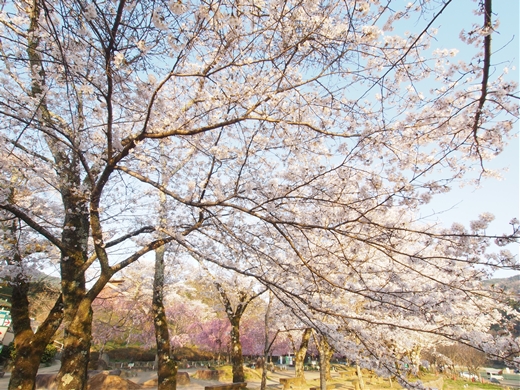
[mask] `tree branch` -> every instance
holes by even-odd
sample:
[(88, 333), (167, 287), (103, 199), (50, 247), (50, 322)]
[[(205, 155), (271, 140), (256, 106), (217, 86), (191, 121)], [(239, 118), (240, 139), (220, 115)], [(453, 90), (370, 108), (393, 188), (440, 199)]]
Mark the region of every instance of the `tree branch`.
[(47, 229), (34, 220), (29, 214), (14, 205), (10, 204), (0, 204), (0, 208), (9, 212), (14, 215), (18, 218), (22, 220), (35, 231), (43, 236), (60, 250), (64, 253), (68, 253), (68, 248), (56, 237)]
[(491, 33), (493, 28), (491, 19), (492, 11), (492, 0), (485, 0), (484, 7), (484, 25), (483, 30), (485, 34), (484, 41), (484, 55), (483, 72), (481, 86), (481, 94), (473, 125), (473, 136), (476, 146), (476, 151), (482, 164), (483, 159), (479, 151), (478, 130), (483, 109), (487, 98), (491, 56)]

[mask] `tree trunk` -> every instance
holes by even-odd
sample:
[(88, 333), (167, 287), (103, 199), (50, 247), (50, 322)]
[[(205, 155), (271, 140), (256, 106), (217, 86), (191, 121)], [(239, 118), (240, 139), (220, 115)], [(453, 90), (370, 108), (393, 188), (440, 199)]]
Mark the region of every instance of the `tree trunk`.
[(78, 300), (77, 309), (71, 321), (65, 330), (64, 350), (62, 355), (61, 366), (57, 379), (58, 390), (82, 390), (86, 388), (87, 383), (88, 365), (90, 358), (90, 350), (92, 334), (92, 317), (91, 300), (87, 298)]
[(331, 380), (332, 379), (331, 372), (331, 366), (330, 361), (332, 357), (334, 352), (329, 343), (326, 337), (323, 337), (321, 341), (323, 345), (322, 348), (324, 356), (324, 361), (326, 378), (327, 380)]
[[(417, 376), (419, 376), (420, 372), (419, 368), (421, 363), (421, 357), (422, 347), (419, 345), (415, 345), (411, 350), (409, 354), (409, 356), (411, 364), (412, 373)], [(469, 372), (474, 373), (478, 376), (478, 366), (476, 370), (472, 370), (468, 367)]]
[[(261, 381), (260, 390), (265, 390), (267, 381), (267, 369), (269, 353), (272, 343), (269, 342), (269, 328), (270, 330), (269, 318), (272, 302), (272, 294), (270, 290), (269, 297), (264, 320), (264, 335), (265, 339), (264, 348), (264, 363), (262, 369), (262, 376)], [(275, 337), (276, 339), (276, 334)], [(274, 338), (273, 341), (274, 343)]]
[[(29, 315), (29, 301), (28, 297), (29, 287), (29, 282), (24, 275), (18, 275), (12, 283), (11, 308), (11, 313), (14, 335), (14, 343), (16, 354), (14, 360), (14, 364), (9, 383), (9, 390), (32, 390), (35, 386), (35, 378), (45, 349), (61, 323), (63, 312), (61, 294), (46, 319), (40, 326), (36, 333), (33, 332)], [(7, 260), (11, 263), (22, 266), (22, 259), (18, 250), (18, 242), (16, 238), (18, 231), (18, 224), (15, 220), (8, 229), (9, 233), (6, 241), (11, 243), (14, 253), (12, 259)]]
[(62, 291), (64, 303), (64, 313), (65, 331), (64, 346), (61, 363), (61, 367), (57, 378), (59, 390), (82, 390), (86, 388), (87, 380), (87, 373), (90, 356), (90, 351), (92, 335), (92, 323), (93, 315), (91, 305), (93, 300), (86, 294), (84, 273), (78, 274), (77, 269), (82, 266), (86, 259), (85, 252), (76, 253), (76, 259), (67, 259), (63, 255), (62, 264)]
[(356, 364), (356, 373), (358, 378), (359, 384), (359, 386), (360, 390), (364, 390), (365, 388), (363, 379), (361, 370), (358, 364)]
[(245, 382), (245, 376), (243, 367), (244, 361), (242, 353), (242, 349), (240, 339), (240, 331), (239, 327), (241, 316), (235, 315), (231, 323), (231, 357), (233, 376), (233, 383), (241, 382)]
[(332, 379), (330, 373), (330, 360), (333, 354), (333, 350), (328, 342), (327, 338), (323, 335), (320, 335), (314, 339), (317, 341), (319, 354), (320, 374), (320, 386), (321, 390), (326, 390), (326, 381)]
[(9, 390), (32, 390), (35, 386), (35, 378), (39, 368), (41, 359), (46, 347), (60, 325), (62, 317), (62, 307), (61, 296), (57, 301), (46, 320), (39, 328), (37, 332), (33, 333), (30, 324), (28, 294), (28, 284), (25, 280), (21, 280), (13, 286), (11, 316), (12, 316), (14, 335), (14, 343), (16, 354), (14, 360), (14, 364), (9, 383)]
[(170, 345), (168, 325), (163, 302), (164, 280), (164, 258), (165, 246), (156, 249), (154, 282), (152, 307), (156, 339), (158, 362), (158, 390), (176, 390), (176, 384), (177, 364), (172, 358), (170, 352)]
[(264, 364), (262, 370), (262, 375), (261, 379), (260, 390), (264, 390), (266, 389), (267, 379), (267, 374), (268, 368), (267, 370), (268, 363), (266, 359), (267, 359), (267, 357), (264, 353)]
[(230, 351), (233, 375), (233, 383), (244, 382), (245, 380), (245, 376), (243, 367), (244, 363), (240, 338), (240, 320), (250, 302), (257, 297), (262, 294), (265, 290), (259, 293), (250, 296), (246, 291), (239, 291), (239, 301), (235, 308), (234, 308), (221, 284), (215, 281), (215, 285), (218, 291), (226, 313), (230, 322), (231, 326), (230, 336), (231, 340), (231, 351)]
[(326, 383), (327, 379), (326, 370), (326, 355), (323, 350), (323, 347), (322, 342), (318, 342), (319, 357), (319, 361), (320, 369), (319, 367), (320, 377), (320, 390), (326, 390), (327, 388)]
[(294, 361), (295, 365), (295, 377), (304, 378), (304, 361), (308, 348), (309, 341), (311, 337), (312, 333), (312, 328), (306, 328), (303, 333), (301, 342), (299, 348), (295, 353), (295, 357)]
[(40, 360), (46, 345), (39, 340), (34, 340), (34, 335), (30, 329), (25, 330), (17, 333), (14, 340), (14, 344), (16, 351), (16, 356), (13, 362), (14, 366), (12, 371), (8, 389), (11, 390), (33, 390), (35, 387), (35, 378), (40, 364)]
[[(61, 285), (64, 307), (65, 338), (60, 370), (57, 378), (59, 390), (82, 390), (86, 388), (87, 382), (87, 375), (92, 335), (92, 310), (91, 305), (94, 298), (87, 294), (85, 279), (85, 272), (78, 272), (88, 260), (89, 216), (85, 198), (75, 190), (80, 184), (80, 177), (73, 168), (77, 163), (71, 163), (70, 169), (64, 170), (63, 174), (67, 180), (65, 186), (61, 190), (63, 203), (66, 211), (62, 236), (62, 241), (67, 250), (62, 252), (60, 261), (61, 273)], [(105, 275), (104, 281), (108, 282), (109, 277)]]
[[(91, 341), (92, 317), (91, 303), (95, 296), (87, 296), (84, 265), (88, 260), (88, 241), (90, 234), (90, 219), (92, 215), (99, 216), (99, 203), (89, 204), (88, 196), (82, 186), (81, 174), (83, 167), (76, 150), (70, 151), (60, 143), (56, 142), (56, 138), (51, 130), (44, 138), (52, 154), (60, 181), (59, 189), (63, 206), (64, 216), (61, 237), (61, 253), (60, 264), (63, 307), (63, 318), (65, 329), (65, 336), (61, 367), (57, 379), (58, 390), (83, 390), (86, 386)], [(40, 19), (41, 5), (38, 0), (33, 0), (28, 7), (30, 21), (27, 52), (32, 71), (31, 95), (42, 100), (39, 107), (42, 122), (55, 129), (55, 120), (47, 106), (47, 100), (41, 97), (46, 83), (45, 74), (39, 47), (40, 39), (38, 30)], [(105, 284), (109, 279), (107, 272), (107, 265), (104, 266), (100, 258)], [(102, 233), (100, 228), (92, 238), (102, 243)], [(98, 257), (101, 253), (96, 250)], [(71, 140), (72, 144), (77, 140)]]

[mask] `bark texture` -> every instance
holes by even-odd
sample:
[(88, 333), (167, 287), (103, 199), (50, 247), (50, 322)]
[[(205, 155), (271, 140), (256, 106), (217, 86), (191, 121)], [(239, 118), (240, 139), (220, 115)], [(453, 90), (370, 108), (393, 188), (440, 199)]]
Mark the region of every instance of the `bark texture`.
[(364, 382), (361, 369), (359, 365), (357, 363), (356, 365), (356, 373), (358, 378), (359, 384), (359, 386), (360, 390), (364, 390), (365, 389)]
[[(85, 200), (74, 189), (74, 184), (79, 186), (80, 178), (73, 168), (64, 170), (67, 177), (67, 181), (61, 190), (63, 203), (66, 207), (66, 212), (63, 231), (61, 239), (64, 246), (60, 260), (62, 281), (61, 285), (64, 305), (64, 321), (65, 329), (64, 348), (62, 356), (62, 364), (57, 378), (59, 390), (73, 389), (82, 390), (87, 386), (87, 371), (90, 354), (92, 322), (92, 312), (91, 305), (94, 298), (87, 294), (84, 272), (80, 271), (88, 260), (87, 249), (87, 243), (89, 235), (89, 215)], [(68, 166), (76, 166), (77, 161)], [(107, 282), (110, 276), (104, 278)]]
[[(91, 336), (92, 324), (92, 316), (91, 301), (85, 298), (78, 301), (77, 309), (65, 329), (64, 350), (63, 350), (61, 367), (57, 379), (58, 390), (75, 389), (84, 390), (87, 385), (88, 364), (90, 357)], [(69, 300), (69, 305), (74, 301)], [(70, 305), (68, 310), (71, 311)]]
[(327, 339), (324, 335), (321, 335), (316, 338), (318, 346), (319, 353), (320, 373), (320, 390), (327, 390), (326, 381), (332, 379), (330, 373), (330, 360), (333, 354), (333, 351)]
[(175, 390), (177, 382), (176, 376), (177, 374), (177, 364), (172, 358), (170, 353), (171, 349), (169, 338), (169, 333), (167, 320), (163, 301), (164, 281), (164, 255), (165, 249), (163, 245), (162, 247), (156, 249), (155, 262), (155, 269), (152, 307), (153, 313), (158, 359), (158, 390)]
[(245, 376), (243, 367), (244, 363), (240, 338), (240, 321), (249, 303), (254, 299), (265, 292), (265, 290), (259, 293), (250, 295), (247, 291), (240, 291), (238, 294), (238, 302), (234, 308), (228, 297), (226, 292), (220, 283), (215, 282), (215, 285), (218, 291), (227, 316), (231, 324), (231, 329), (230, 333), (231, 341), (231, 356), (233, 379), (233, 383), (245, 382)]
[(327, 338), (323, 337), (321, 343), (322, 341), (322, 349), (324, 356), (324, 365), (326, 378), (327, 380), (331, 380), (332, 379), (331, 372), (331, 366), (330, 361), (332, 357), (334, 352), (327, 339)]
[(62, 317), (62, 305), (61, 296), (57, 301), (46, 320), (38, 329), (35, 334), (30, 326), (28, 292), (28, 284), (24, 279), (13, 285), (11, 317), (12, 316), (14, 335), (14, 343), (16, 354), (8, 388), (10, 390), (33, 390), (35, 387), (35, 380), (42, 356), (47, 346), (61, 323)]
[(262, 374), (261, 381), (260, 390), (265, 390), (267, 382), (267, 374), (268, 358), (270, 349), (273, 342), (277, 334), (274, 337), (272, 342), (269, 342), (269, 335), (270, 325), (269, 320), (272, 303), (272, 295), (269, 291), (269, 297), (265, 315), (264, 320), (264, 335), (265, 339), (264, 348), (264, 363), (262, 367)]
[[(65, 334), (61, 368), (57, 378), (58, 390), (70, 389), (82, 390), (86, 387), (88, 362), (90, 350), (92, 321), (91, 297), (87, 296), (84, 272), (83, 268), (88, 260), (88, 240), (90, 231), (88, 198), (80, 189), (82, 184), (82, 164), (77, 150), (71, 149), (56, 141), (56, 127), (55, 122), (47, 106), (46, 98), (42, 93), (46, 86), (45, 72), (40, 51), (39, 24), (42, 11), (41, 3), (37, 0), (33, 0), (30, 5), (30, 22), (27, 51), (32, 71), (31, 95), (41, 100), (40, 111), (42, 124), (49, 128), (44, 137), (56, 165), (56, 173), (61, 178), (59, 189), (64, 209), (63, 227), (59, 247), (61, 251), (60, 266)], [(77, 134), (70, 133), (71, 142), (76, 141)], [(70, 129), (60, 129), (65, 133)], [(97, 214), (97, 204), (93, 213)]]
[[(35, 388), (35, 380), (42, 356), (46, 348), (62, 321), (63, 309), (61, 295), (57, 300), (46, 319), (39, 327), (36, 333), (33, 332), (29, 315), (29, 291), (30, 283), (23, 274), (19, 274), (11, 283), (12, 287), (11, 304), (11, 313), (14, 335), (14, 343), (16, 354), (13, 362), (14, 366), (8, 386), (9, 390), (31, 390)], [(6, 233), (6, 242), (10, 244), (13, 250), (13, 257), (7, 260), (9, 264), (17, 265), (23, 270), (22, 257), (19, 250), (17, 237), (19, 226), (17, 220), (13, 220)]]
[(242, 348), (240, 340), (240, 323), (241, 315), (236, 315), (231, 319), (231, 358), (233, 377), (233, 383), (241, 382), (245, 382), (244, 365), (244, 361), (242, 353)]
[(295, 377), (304, 378), (304, 360), (308, 349), (309, 341), (311, 337), (312, 333), (312, 328), (306, 328), (303, 333), (301, 342), (299, 347), (295, 354), (294, 363), (295, 361)]

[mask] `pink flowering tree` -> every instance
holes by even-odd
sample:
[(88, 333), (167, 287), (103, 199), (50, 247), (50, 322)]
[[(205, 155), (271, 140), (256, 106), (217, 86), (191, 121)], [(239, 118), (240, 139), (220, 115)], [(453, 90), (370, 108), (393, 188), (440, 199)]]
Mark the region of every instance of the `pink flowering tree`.
[(199, 332), (203, 322), (209, 314), (209, 308), (204, 305), (199, 301), (195, 299), (188, 299), (176, 295), (173, 300), (170, 296), (166, 309), (166, 315), (169, 320), (169, 330), (171, 341), (171, 345), (174, 352), (176, 348), (179, 348), (196, 344), (196, 334)]
[(231, 326), (227, 318), (214, 318), (198, 325), (199, 329), (195, 336), (195, 342), (200, 348), (214, 353), (218, 361), (220, 361), (224, 355), (229, 357), (230, 345), (230, 330)]
[(261, 318), (255, 317), (253, 318), (246, 318), (242, 321), (241, 326), (241, 336), (242, 350), (244, 355), (251, 356), (263, 356), (264, 350), (265, 340), (264, 323)]

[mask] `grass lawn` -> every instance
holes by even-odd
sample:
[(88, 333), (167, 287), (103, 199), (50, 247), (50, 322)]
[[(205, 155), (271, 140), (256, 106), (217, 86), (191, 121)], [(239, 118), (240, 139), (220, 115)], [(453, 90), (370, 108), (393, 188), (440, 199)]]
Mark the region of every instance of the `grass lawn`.
[[(430, 387), (438, 388), (440, 390), (503, 390), (504, 388), (500, 385), (488, 383), (473, 382), (459, 378), (455, 380), (451, 379), (447, 376), (437, 375), (429, 373), (421, 373), (421, 377), (419, 379), (425, 384)], [(395, 380), (391, 382), (387, 379), (378, 377), (364, 370), (363, 371), (363, 379), (366, 387), (371, 390), (403, 389)], [(346, 369), (340, 366), (335, 368), (339, 371), (346, 371), (347, 373), (341, 378), (335, 376), (330, 383), (337, 383), (337, 387), (341, 387), (341, 383), (348, 382), (352, 383), (357, 377), (354, 369), (350, 367)], [(442, 383), (442, 389), (438, 386)]]
[(497, 384), (488, 383), (484, 383), (467, 381), (460, 379), (454, 380), (445, 378), (443, 390), (476, 390), (480, 389), (487, 390), (500, 390), (504, 388)]

